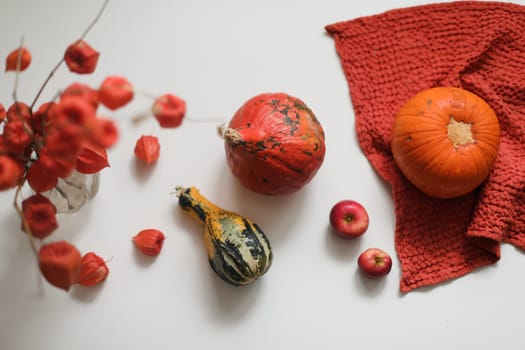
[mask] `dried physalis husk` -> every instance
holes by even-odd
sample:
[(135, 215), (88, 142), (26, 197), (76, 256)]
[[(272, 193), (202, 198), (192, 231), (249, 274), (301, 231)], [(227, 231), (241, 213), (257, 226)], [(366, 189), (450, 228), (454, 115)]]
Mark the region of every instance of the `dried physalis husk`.
[(137, 158), (143, 161), (148, 165), (153, 163), (157, 161), (160, 155), (160, 144), (158, 138), (154, 136), (150, 135), (142, 135), (137, 141), (134, 149), (134, 153)]
[(93, 252), (87, 252), (81, 259), (81, 267), (78, 279), (78, 284), (85, 286), (93, 286), (99, 284), (105, 280), (109, 273), (109, 269), (105, 261), (99, 256)]
[(101, 103), (109, 109), (114, 110), (122, 107), (129, 103), (133, 99), (134, 95), (134, 91), (132, 86), (130, 82), (125, 78), (120, 76), (110, 76), (105, 79), (102, 83), (99, 89), (99, 98)]
[(163, 233), (156, 229), (146, 229), (141, 231), (133, 237), (133, 242), (140, 252), (146, 255), (151, 256), (155, 256), (159, 255), (162, 248), (165, 237)]
[(182, 122), (186, 112), (186, 102), (182, 99), (172, 94), (164, 94), (156, 99), (152, 107), (152, 112), (159, 124), (163, 128), (175, 128), (180, 126)]
[(35, 194), (22, 201), (22, 210), (24, 221), (22, 220), (21, 229), (26, 232), (26, 224), (30, 231), (32, 236), (39, 239), (43, 239), (49, 235), (58, 228), (58, 223), (56, 219), (56, 208), (52, 202), (46, 197), (40, 194)]
[(51, 284), (57, 287), (68, 291), (71, 286), (76, 283), (80, 272), (81, 264), (81, 254), (73, 245), (65, 241), (57, 241), (42, 246), (39, 251), (38, 258), (39, 266), (42, 273), (46, 280)]
[(77, 40), (68, 47), (65, 52), (64, 59), (68, 68), (72, 72), (79, 74), (88, 74), (93, 73), (96, 68), (100, 54), (87, 43), (83, 40)]
[(19, 47), (8, 54), (5, 65), (5, 71), (23, 71), (27, 69), (31, 63), (32, 57), (30, 52), (27, 48), (23, 47)]

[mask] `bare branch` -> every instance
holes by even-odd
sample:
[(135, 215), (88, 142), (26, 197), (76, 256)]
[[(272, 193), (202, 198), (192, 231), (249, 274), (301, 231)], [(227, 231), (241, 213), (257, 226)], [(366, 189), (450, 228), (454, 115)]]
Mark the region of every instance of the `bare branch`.
[(24, 36), (22, 36), (19, 47), (18, 51), (16, 68), (15, 75), (15, 81), (12, 95), (15, 103), (18, 102), (17, 94), (19, 78), (20, 74), (22, 57), (23, 44), (24, 40)]
[(13, 204), (22, 222), (23, 227), (28, 237), (33, 251), (36, 257), (37, 256), (38, 258), (38, 252), (29, 224), (26, 219), (23, 213), (23, 211), (18, 202), (20, 196), (21, 190), (23, 186), (25, 181), (22, 181), (17, 187), (15, 195)]
[[(59, 68), (65, 60), (64, 55), (53, 69), (52, 69), (50, 73), (40, 88), (31, 105), (30, 108), (32, 110), (43, 91), (51, 79), (54, 74)], [(83, 40), (96, 23), (97, 23), (109, 2), (109, 0), (105, 0), (102, 6), (96, 16), (92, 21), (78, 40)]]
[(79, 39), (79, 40), (83, 40), (98, 21), (100, 18), (109, 2), (109, 0), (105, 0), (104, 4), (103, 4), (98, 13), (91, 23), (90, 24), (86, 29)]

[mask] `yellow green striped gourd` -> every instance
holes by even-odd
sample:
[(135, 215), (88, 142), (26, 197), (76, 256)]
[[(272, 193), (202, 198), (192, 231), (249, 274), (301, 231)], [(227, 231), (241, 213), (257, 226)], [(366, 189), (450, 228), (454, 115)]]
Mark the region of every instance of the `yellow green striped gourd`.
[(225, 210), (214, 204), (201, 195), (198, 189), (194, 187), (185, 188), (176, 187), (176, 194), (178, 198), (179, 206), (193, 218), (203, 223), (204, 229), (204, 240), (210, 264), (215, 273), (223, 280), (235, 286), (246, 285), (258, 279), (270, 268), (273, 257), (269, 241), (259, 226), (250, 220), (234, 212)]

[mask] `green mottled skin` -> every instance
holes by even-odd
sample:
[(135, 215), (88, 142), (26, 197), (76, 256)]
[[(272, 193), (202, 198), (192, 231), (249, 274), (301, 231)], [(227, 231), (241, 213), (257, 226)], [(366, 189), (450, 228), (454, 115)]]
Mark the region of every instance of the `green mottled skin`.
[(248, 284), (256, 280), (268, 270), (272, 262), (272, 251), (268, 240), (262, 230), (250, 220), (236, 213), (222, 209), (204, 198), (195, 187), (177, 189), (180, 207), (195, 219), (204, 224), (204, 239), (211, 267), (220, 278), (229, 283), (237, 286)]

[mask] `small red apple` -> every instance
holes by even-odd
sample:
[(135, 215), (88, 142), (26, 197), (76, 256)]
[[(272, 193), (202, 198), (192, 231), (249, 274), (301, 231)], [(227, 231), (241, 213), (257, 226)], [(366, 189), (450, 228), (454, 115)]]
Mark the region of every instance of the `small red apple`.
[(332, 208), (330, 212), (330, 223), (334, 231), (340, 236), (347, 239), (358, 237), (363, 234), (367, 230), (369, 223), (369, 217), (365, 208), (358, 202), (351, 200), (343, 200), (336, 203)]
[(361, 270), (366, 276), (374, 278), (383, 276), (387, 275), (390, 271), (392, 266), (392, 260), (388, 253), (378, 248), (369, 248), (360, 254), (358, 261), (358, 265)]

